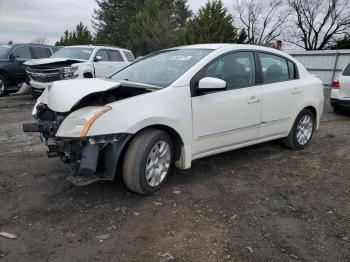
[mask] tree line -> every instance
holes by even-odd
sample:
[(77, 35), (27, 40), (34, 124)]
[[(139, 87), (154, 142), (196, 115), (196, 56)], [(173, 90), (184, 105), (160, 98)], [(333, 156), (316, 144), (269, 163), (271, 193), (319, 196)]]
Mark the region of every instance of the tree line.
[(232, 0), (234, 8), (231, 13), (221, 0), (208, 0), (195, 14), (190, 10), (186, 0), (96, 0), (97, 6), (92, 17), (92, 21), (95, 34), (80, 22), (72, 32), (66, 30), (61, 38), (56, 44), (61, 46), (68, 45), (97, 43), (115, 45), (132, 49), (136, 55), (143, 55), (157, 50), (179, 45), (220, 42), (221, 43), (241, 43), (271, 46), (278, 40), (309, 50), (339, 49), (350, 48), (350, 1), (346, 0), (269, 0), (265, 1), (255, 0)]

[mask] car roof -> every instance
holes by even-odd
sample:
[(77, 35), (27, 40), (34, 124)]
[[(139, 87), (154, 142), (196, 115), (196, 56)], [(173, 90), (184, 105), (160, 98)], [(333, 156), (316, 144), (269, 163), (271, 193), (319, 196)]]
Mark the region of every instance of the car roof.
[(92, 45), (78, 45), (66, 46), (62, 46), (62, 48), (66, 47), (79, 48), (110, 48), (122, 50), (126, 51), (130, 51), (130, 50), (116, 46), (106, 45), (94, 45), (90, 44)]
[(218, 50), (222, 48), (224, 48), (227, 50), (240, 50), (244, 49), (249, 50), (253, 50), (266, 52), (273, 53), (287, 57), (291, 60), (291, 56), (284, 52), (273, 48), (262, 46), (257, 45), (239, 44), (218, 43), (211, 43), (207, 44), (200, 44), (188, 45), (171, 48), (167, 50), (176, 49), (205, 49)]

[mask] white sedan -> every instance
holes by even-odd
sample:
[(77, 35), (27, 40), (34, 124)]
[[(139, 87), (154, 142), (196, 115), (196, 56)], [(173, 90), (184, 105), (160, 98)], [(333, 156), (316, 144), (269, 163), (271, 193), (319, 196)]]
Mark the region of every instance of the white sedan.
[(105, 80), (95, 79), (68, 80), (55, 82), (38, 100), (33, 112), (37, 121), (24, 124), (24, 132), (40, 132), (48, 147), (48, 156), (58, 156), (64, 164), (68, 173), (67, 179), (77, 185), (84, 185), (100, 180), (113, 180), (117, 174), (121, 173), (128, 188), (132, 191), (142, 194), (149, 194), (156, 190), (165, 182), (174, 163), (180, 169), (189, 169), (193, 160), (211, 155), (276, 139), (282, 139), (287, 147), (294, 149), (302, 149), (309, 144), (314, 132), (318, 127), (324, 101), (322, 82), (308, 73), (300, 63), (290, 56), (280, 51), (260, 46), (229, 44), (203, 44), (172, 48), (156, 52), (139, 60)]

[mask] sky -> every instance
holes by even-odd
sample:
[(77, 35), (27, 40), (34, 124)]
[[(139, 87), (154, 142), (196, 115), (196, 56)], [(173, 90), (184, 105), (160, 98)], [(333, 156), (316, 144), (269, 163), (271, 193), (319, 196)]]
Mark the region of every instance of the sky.
[[(95, 0), (0, 0), (0, 43), (7, 43), (10, 39), (14, 42), (30, 42), (34, 39), (40, 37), (46, 38), (48, 44), (54, 44), (63, 34), (66, 29), (70, 31), (74, 29), (77, 24), (81, 21), (92, 30), (92, 26), (91, 22), (93, 11), (97, 6)], [(199, 7), (206, 3), (207, 0), (188, 0), (188, 4), (193, 11), (197, 11)], [(233, 5), (233, 0), (222, 0), (227, 8), (231, 10)]]

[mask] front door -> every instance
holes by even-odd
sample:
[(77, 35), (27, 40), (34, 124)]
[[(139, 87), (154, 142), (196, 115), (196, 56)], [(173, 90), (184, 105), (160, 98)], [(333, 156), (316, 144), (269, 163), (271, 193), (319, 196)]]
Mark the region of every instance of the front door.
[[(95, 72), (95, 76), (98, 78), (104, 78), (110, 74), (112, 65), (110, 64), (107, 50), (103, 49), (99, 50), (98, 50), (95, 56), (94, 63)], [(96, 58), (99, 57), (99, 59)]]
[(210, 65), (203, 69), (203, 77), (215, 77), (226, 81), (227, 87), (225, 91), (203, 94), (192, 97), (193, 131), (193, 145), (192, 150), (194, 157), (203, 155), (236, 145), (255, 140), (258, 138), (260, 125), (262, 92), (261, 87), (255, 85), (256, 72), (253, 52), (234, 52), (216, 59)]

